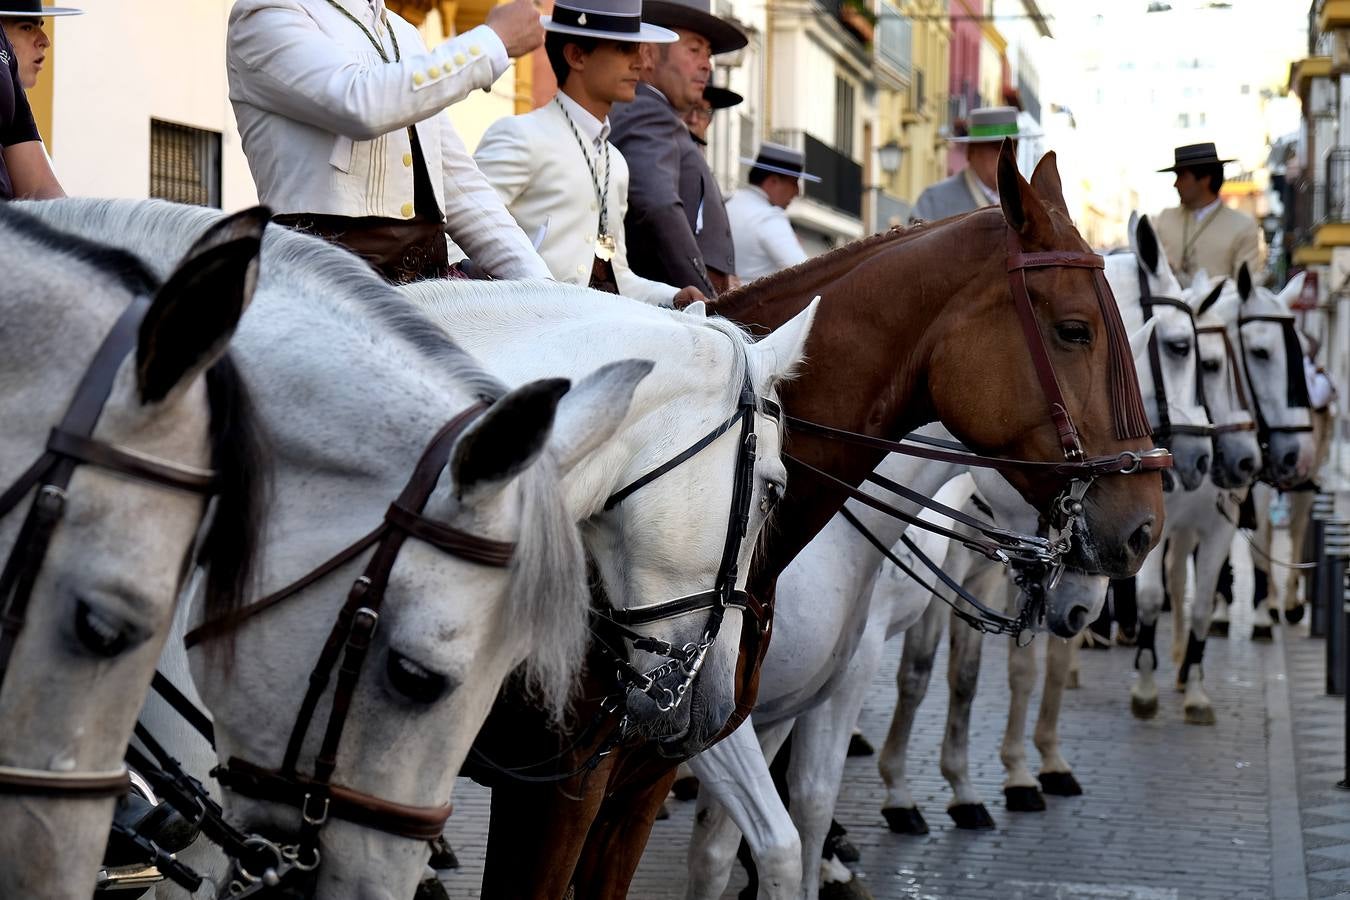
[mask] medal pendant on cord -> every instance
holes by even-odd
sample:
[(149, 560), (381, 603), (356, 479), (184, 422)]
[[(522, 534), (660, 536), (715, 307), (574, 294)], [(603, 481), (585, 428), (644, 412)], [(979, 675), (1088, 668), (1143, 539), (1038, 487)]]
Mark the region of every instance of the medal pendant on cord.
[(612, 260), (615, 255), (617, 246), (614, 236), (609, 234), (600, 234), (596, 240), (595, 245), (595, 254), (597, 258), (604, 262), (608, 262)]

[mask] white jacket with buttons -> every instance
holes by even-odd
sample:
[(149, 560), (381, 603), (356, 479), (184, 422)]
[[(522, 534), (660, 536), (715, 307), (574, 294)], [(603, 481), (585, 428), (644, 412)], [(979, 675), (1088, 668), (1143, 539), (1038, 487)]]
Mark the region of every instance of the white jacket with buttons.
[[(227, 65), (231, 100), (260, 201), (278, 212), (403, 219), (412, 218), (414, 185), (409, 124), (416, 127), (437, 202), (445, 212), (447, 235), (485, 271), (502, 278), (548, 278), (549, 271), (471, 158), (444, 110), (474, 89), (488, 87), (509, 64), (501, 40), (484, 25), (427, 50), (414, 26), (384, 8), (384, 0), (335, 0), (381, 42), (391, 62), (386, 63), (360, 28), (326, 0), (238, 0), (229, 15)], [(393, 37), (397, 39), (402, 61), (395, 61)]]
[[(474, 159), (526, 233), (534, 236), (547, 222), (547, 230), (539, 251), (557, 280), (584, 286), (590, 281), (599, 221), (596, 191), (581, 147), (556, 103), (549, 103), (529, 113), (500, 119), (491, 125), (478, 144)], [(618, 288), (622, 295), (655, 305), (671, 306), (677, 287), (637, 276), (628, 266), (624, 225), (630, 172), (621, 152), (611, 144), (609, 148), (610, 171), (606, 226), (618, 243), (612, 263)]]

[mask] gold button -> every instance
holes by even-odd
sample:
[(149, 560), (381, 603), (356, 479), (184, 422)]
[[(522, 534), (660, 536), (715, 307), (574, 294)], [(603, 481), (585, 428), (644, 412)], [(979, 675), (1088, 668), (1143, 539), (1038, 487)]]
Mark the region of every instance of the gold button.
[(404, 218), (412, 218), (414, 211), (413, 203), (409, 202), (404, 204), (401, 209), (401, 213)]
[(585, 273), (585, 266), (579, 265), (577, 268), (577, 274), (581, 275)]
[(415, 72), (412, 77), (412, 81), (415, 86), (420, 86), (425, 82), (425, 78), (421, 72)]
[(457, 66), (463, 66), (468, 61), (463, 53), (456, 53), (454, 57), (453, 56), (454, 61)]
[(403, 163), (405, 167), (412, 167), (413, 157), (411, 153), (404, 153), (402, 159)]
[(479, 45), (472, 45), (469, 50), (470, 54), (476, 57), (477, 56), (481, 55), (482, 51)]

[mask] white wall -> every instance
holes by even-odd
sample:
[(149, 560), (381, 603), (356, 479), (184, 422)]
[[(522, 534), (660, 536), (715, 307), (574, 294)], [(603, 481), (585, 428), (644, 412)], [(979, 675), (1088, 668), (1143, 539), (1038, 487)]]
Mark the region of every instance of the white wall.
[(256, 193), (240, 147), (228, 99), (225, 68), (225, 25), (231, 0), (82, 0), (86, 15), (61, 20), (58, 26), (52, 125), (55, 167), (66, 191), (76, 195), (138, 198), (149, 195), (150, 119), (155, 118), (222, 132), (222, 201), (228, 211), (256, 202)]

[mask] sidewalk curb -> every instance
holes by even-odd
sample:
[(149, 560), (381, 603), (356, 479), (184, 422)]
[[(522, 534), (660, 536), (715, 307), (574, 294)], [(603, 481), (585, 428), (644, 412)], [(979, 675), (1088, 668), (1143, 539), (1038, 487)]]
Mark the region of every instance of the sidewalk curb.
[(1279, 652), (1268, 657), (1271, 661), (1265, 671), (1265, 695), (1268, 733), (1267, 760), (1272, 889), (1275, 900), (1308, 900), (1308, 881), (1304, 853), (1292, 720), (1292, 703), (1285, 649), (1285, 626), (1273, 628)]

